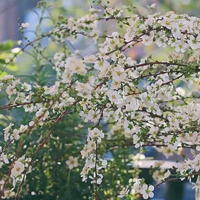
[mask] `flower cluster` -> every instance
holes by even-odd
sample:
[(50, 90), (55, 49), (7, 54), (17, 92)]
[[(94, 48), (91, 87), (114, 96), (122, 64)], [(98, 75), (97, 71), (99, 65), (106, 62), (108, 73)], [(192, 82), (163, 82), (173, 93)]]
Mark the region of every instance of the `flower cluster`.
[(82, 158), (85, 158), (86, 160), (85, 165), (81, 173), (81, 178), (82, 176), (83, 181), (86, 181), (89, 173), (93, 172), (93, 176), (89, 176), (89, 178), (93, 180), (92, 182), (99, 184), (101, 184), (103, 177), (103, 175), (99, 171), (105, 168), (106, 168), (107, 164), (107, 160), (106, 160), (99, 158), (98, 157), (98, 145), (102, 142), (102, 138), (104, 138), (104, 133), (97, 128), (95, 128), (91, 130), (89, 128), (88, 133), (87, 144), (85, 145), (83, 150), (81, 152)]
[[(143, 179), (137, 179), (133, 185), (134, 186), (130, 189), (132, 189), (132, 193), (135, 195), (137, 194), (142, 195), (143, 199), (148, 199), (153, 197), (154, 195), (153, 190), (154, 192), (154, 186), (150, 185), (147, 185), (144, 181)], [(119, 195), (117, 196), (120, 198), (122, 198), (128, 195), (129, 191), (129, 189), (127, 188), (123, 188), (123, 190), (121, 190)]]
[[(90, 41), (95, 41), (94, 47), (96, 51), (88, 55), (83, 56), (81, 51), (75, 51), (74, 53), (58, 52), (54, 55), (54, 59), (49, 61), (56, 73), (55, 81), (50, 85), (46, 85), (23, 82), (11, 75), (4, 76), (1, 80), (0, 87), (6, 95), (8, 100), (7, 104), (0, 106), (0, 110), (20, 108), (29, 115), (28, 120), (20, 125), (13, 121), (4, 127), (4, 140), (7, 145), (1, 148), (0, 161), (0, 166), (4, 165), (11, 169), (10, 175), (3, 180), (4, 197), (8, 197), (6, 185), (9, 181), (14, 185), (21, 177), (25, 170), (25, 161), (18, 160), (15, 153), (11, 154), (8, 147), (12, 145), (22, 148), (24, 140), (31, 136), (33, 131), (40, 131), (45, 127), (51, 127), (48, 133), (41, 136), (35, 144), (35, 153), (31, 154), (33, 159), (51, 137), (56, 125), (68, 114), (77, 113), (82, 121), (83, 126), (89, 126), (86, 143), (81, 153), (85, 163), (81, 175), (83, 182), (90, 178), (94, 184), (101, 184), (103, 177), (103, 171), (107, 166), (107, 161), (99, 150), (104, 141), (112, 142), (117, 140), (125, 146), (133, 146), (137, 148), (145, 146), (153, 146), (168, 158), (175, 153), (180, 154), (180, 149), (188, 148), (200, 151), (200, 107), (199, 98), (200, 70), (199, 66), (200, 32), (200, 19), (186, 15), (178, 15), (173, 12), (169, 12), (164, 15), (158, 13), (141, 17), (135, 14), (126, 15), (123, 10), (102, 6), (102, 12), (92, 8), (91, 13), (78, 19), (73, 18), (61, 19), (49, 34), (53, 42), (64, 42), (72, 38), (75, 40), (81, 36)], [(162, 60), (157, 60), (153, 54), (136, 60), (130, 57), (127, 52), (140, 43), (143, 47), (148, 46), (161, 49), (167, 47), (172, 51)], [(177, 175), (181, 174), (181, 178), (187, 178), (200, 171), (199, 154), (192, 160), (185, 159), (181, 167), (176, 170)], [(134, 183), (133, 188), (136, 194), (142, 194), (144, 199), (153, 197), (154, 186), (145, 184), (142, 178)], [(103, 34), (97, 29), (103, 21), (106, 25), (111, 19), (120, 23), (123, 28), (119, 31), (115, 30), (107, 34)], [(163, 170), (156, 166), (152, 177), (158, 182), (162, 182), (170, 176), (170, 172)], [(77, 168), (79, 158), (70, 156), (66, 163), (69, 169)], [(126, 188), (118, 195), (122, 197), (127, 192)], [(104, 138), (105, 126), (108, 133)], [(22, 27), (27, 28), (28, 24), (22, 24)], [(177, 84), (181, 82), (184, 87)], [(79, 144), (83, 146), (82, 139)], [(10, 194), (13, 195), (13, 187)], [(185, 174), (190, 172), (189, 176)]]

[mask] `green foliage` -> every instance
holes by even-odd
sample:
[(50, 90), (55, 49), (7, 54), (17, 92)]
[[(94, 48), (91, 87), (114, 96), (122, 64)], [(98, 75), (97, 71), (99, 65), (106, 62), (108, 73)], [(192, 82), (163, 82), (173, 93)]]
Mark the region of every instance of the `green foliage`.
[[(18, 67), (11, 61), (9, 60), (13, 57), (13, 53), (11, 53), (11, 51), (16, 44), (15, 42), (11, 41), (7, 41), (1, 44), (0, 45), (0, 78), (14, 71), (17, 71)], [(6, 63), (10, 62), (9, 63), (9, 64)]]

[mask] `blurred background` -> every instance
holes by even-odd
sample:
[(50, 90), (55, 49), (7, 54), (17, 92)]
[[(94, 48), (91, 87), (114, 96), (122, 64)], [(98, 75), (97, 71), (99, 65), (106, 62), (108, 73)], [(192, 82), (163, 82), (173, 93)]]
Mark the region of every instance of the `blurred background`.
[[(23, 40), (18, 27), (18, 19), (22, 22), (28, 22), (31, 27), (27, 29), (26, 36), (31, 40), (32, 40), (42, 33), (50, 30), (53, 24), (52, 22), (57, 19), (59, 15), (68, 17), (71, 16), (81, 16), (87, 13), (90, 1), (84, 0), (53, 0), (47, 2), (52, 2), (51, 13), (47, 11), (44, 12), (36, 7), (39, 0), (0, 0), (0, 42), (5, 43), (9, 40), (16, 41)], [(33, 196), (24, 198), (27, 199), (73, 199), (87, 199), (91, 191), (86, 190), (92, 186), (87, 185), (88, 188), (81, 183), (76, 186), (65, 184), (65, 168), (67, 167), (62, 164), (62, 160), (55, 158), (55, 167), (49, 167), (48, 173), (46, 173), (48, 166), (40, 166), (38, 162), (38, 168), (29, 179), (36, 181), (29, 184), (30, 190), (26, 190)], [(168, 11), (173, 10), (179, 13), (186, 13), (200, 18), (200, 0), (118, 0), (109, 0), (113, 6), (136, 5), (139, 13), (143, 15), (148, 14), (149, 11), (146, 6), (156, 2), (156, 11), (164, 13)], [(156, 190), (154, 200), (195, 200), (193, 185), (186, 182), (173, 182), (161, 186)], [(18, 76), (22, 72), (25, 74), (32, 74), (37, 68), (34, 63), (35, 58), (31, 59), (28, 57), (21, 56), (17, 61), (16, 67), (11, 66), (6, 73), (12, 73)], [(142, 171), (142, 174), (150, 183), (155, 184), (152, 179), (147, 175), (152, 161), (147, 158), (152, 158), (156, 160), (166, 160), (154, 149), (150, 147), (146, 149), (146, 150), (144, 162), (141, 162), (139, 167)], [(149, 47), (146, 49), (138, 45), (137, 47), (128, 51), (127, 54), (133, 58), (138, 59), (148, 52), (153, 51)], [(60, 128), (60, 133), (56, 133), (64, 138), (62, 131), (73, 132), (73, 128), (77, 126), (77, 116), (75, 115), (73, 120), (69, 122), (64, 122), (59, 127), (66, 127), (66, 123), (68, 123), (68, 128), (64, 129)], [(84, 42), (83, 38), (81, 38), (73, 45), (78, 49), (83, 49), (89, 45)], [(37, 80), (40, 85), (44, 84), (44, 80), (49, 80), (49, 76), (50, 72), (44, 75), (41, 68), (38, 69), (41, 76), (41, 80)], [(171, 168), (176, 162), (180, 158), (176, 156), (172, 156), (168, 158), (169, 164), (164, 168)], [(46, 54), (52, 55), (59, 48), (50, 44)], [(70, 154), (62, 149), (58, 154), (63, 156), (63, 162)], [(45, 157), (48, 161), (49, 157), (56, 157), (50, 151), (49, 154), (42, 152), (40, 156)], [(79, 176), (80, 170), (76, 170), (77, 174), (71, 175), (74, 179), (80, 180)], [(46, 47), (49, 41), (45, 39), (41, 41), (41, 47)], [(34, 176), (41, 171), (45, 172), (36, 180)], [(115, 30), (115, 24), (112, 24), (109, 28), (109, 33)], [(136, 150), (130, 149), (123, 153), (128, 155)], [(38, 28), (39, 18), (42, 14), (43, 20)], [(112, 155), (109, 151), (106, 156), (110, 159), (112, 159)], [(115, 185), (115, 175), (112, 179), (108, 178), (106, 180), (114, 180), (113, 184)], [(84, 196), (79, 190), (85, 189)], [(67, 141), (71, 139), (66, 137), (63, 141)], [(111, 198), (108, 194), (107, 199), (113, 199), (111, 194)], [(68, 172), (67, 180), (71, 179)], [(80, 136), (84, 132), (83, 130), (79, 132)], [(189, 152), (185, 152), (187, 156), (190, 157)], [(56, 148), (57, 144), (50, 144)], [(71, 152), (77, 151), (74, 147)], [(55, 192), (51, 194), (52, 187)], [(90, 47), (88, 51), (94, 51)], [(159, 57), (164, 55), (158, 54)], [(104, 31), (107, 27), (103, 27)], [(35, 185), (37, 185), (37, 189), (35, 189)], [(85, 54), (89, 53), (86, 50)], [(107, 177), (111, 176), (108, 173)], [(75, 194), (77, 197), (73, 198)]]

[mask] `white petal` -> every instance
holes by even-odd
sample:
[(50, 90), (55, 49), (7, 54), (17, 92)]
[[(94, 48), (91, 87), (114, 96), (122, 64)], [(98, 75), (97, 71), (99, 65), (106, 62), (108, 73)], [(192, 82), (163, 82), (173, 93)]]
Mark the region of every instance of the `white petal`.
[(147, 194), (143, 194), (143, 198), (146, 199), (148, 199), (148, 195)]
[(150, 191), (149, 196), (151, 199), (154, 195), (154, 193), (152, 192), (151, 193)]
[(150, 191), (153, 191), (154, 190), (154, 186), (150, 185), (149, 188)]

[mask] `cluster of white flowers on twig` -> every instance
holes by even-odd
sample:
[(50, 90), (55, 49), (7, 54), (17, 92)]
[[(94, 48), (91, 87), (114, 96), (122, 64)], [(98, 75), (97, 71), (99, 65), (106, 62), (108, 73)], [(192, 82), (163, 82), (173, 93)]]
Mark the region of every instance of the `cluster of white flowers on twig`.
[(93, 180), (94, 184), (96, 181), (96, 184), (101, 184), (103, 176), (103, 175), (99, 173), (100, 170), (106, 168), (107, 164), (107, 160), (106, 160), (99, 158), (98, 157), (98, 144), (100, 144), (102, 140), (103, 137), (104, 139), (104, 133), (97, 128), (95, 128), (93, 129), (88, 131), (88, 134), (87, 143), (84, 147), (84, 148), (81, 152), (82, 158), (86, 158), (85, 166), (83, 168), (81, 175), (83, 179), (83, 181), (85, 181), (87, 180), (87, 176), (92, 169), (93, 169), (93, 176), (89, 176), (89, 178)]
[[(152, 185), (146, 185), (148, 184), (144, 183), (144, 179), (137, 179), (133, 185), (132, 188), (132, 193), (136, 195), (137, 194), (141, 194), (144, 199), (152, 198), (154, 195), (153, 190), (154, 192), (154, 186)], [(120, 198), (122, 198), (128, 195), (129, 191), (129, 189), (127, 188), (123, 188), (120, 192), (118, 196)]]

